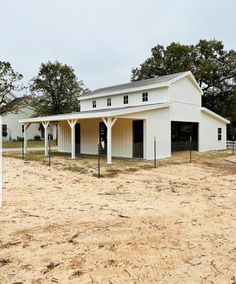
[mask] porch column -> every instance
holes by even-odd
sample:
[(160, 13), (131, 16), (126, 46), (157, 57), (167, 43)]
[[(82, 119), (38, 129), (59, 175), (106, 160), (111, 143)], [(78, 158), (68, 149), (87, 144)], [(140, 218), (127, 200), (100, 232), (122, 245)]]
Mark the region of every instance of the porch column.
[(75, 159), (75, 126), (77, 122), (77, 120), (67, 120), (67, 121), (71, 128), (71, 158), (74, 159)]
[(111, 164), (112, 162), (112, 128), (117, 119), (117, 118), (112, 119), (112, 117), (108, 117), (107, 119), (103, 118), (102, 119), (105, 124), (107, 128), (107, 164)]
[(44, 132), (45, 146), (45, 156), (48, 156), (48, 131), (49, 121), (44, 121), (46, 122), (42, 122), (42, 124), (44, 128)]
[(25, 155), (27, 152), (27, 130), (30, 125), (30, 123), (25, 123), (27, 124), (23, 124), (24, 130), (23, 134), (24, 136), (24, 151), (23, 149)]

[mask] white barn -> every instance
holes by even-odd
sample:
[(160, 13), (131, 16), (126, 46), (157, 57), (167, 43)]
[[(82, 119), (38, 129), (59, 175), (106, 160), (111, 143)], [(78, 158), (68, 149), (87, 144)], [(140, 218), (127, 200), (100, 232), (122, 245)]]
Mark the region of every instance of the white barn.
[[(156, 139), (156, 154), (158, 159), (171, 157), (171, 151), (189, 148), (189, 141), (191, 136), (193, 149), (202, 151), (226, 149), (226, 125), (230, 122), (226, 119), (207, 109), (202, 107), (202, 90), (190, 71), (119, 85), (96, 90), (80, 97), (81, 112), (53, 116), (24, 119), (19, 120), (28, 129), (31, 124), (40, 122), (44, 125), (46, 137), (48, 132), (48, 126), (52, 123), (58, 123), (58, 151), (63, 152), (70, 152), (73, 159), (77, 153), (86, 154), (97, 154), (99, 141), (104, 146), (104, 150), (107, 154), (107, 162), (112, 163), (112, 157), (125, 157), (129, 158), (136, 157), (147, 159), (154, 159), (154, 139)], [(45, 140), (45, 153), (47, 156), (47, 140)], [(27, 145), (25, 140), (25, 153), (27, 150)], [(27, 131), (24, 136), (27, 137)]]

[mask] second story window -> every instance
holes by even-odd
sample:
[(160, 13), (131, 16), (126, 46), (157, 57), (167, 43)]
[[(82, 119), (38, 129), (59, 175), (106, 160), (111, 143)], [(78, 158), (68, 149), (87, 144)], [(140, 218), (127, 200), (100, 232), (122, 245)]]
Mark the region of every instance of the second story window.
[(128, 104), (128, 96), (127, 95), (123, 97), (123, 100), (124, 104)]
[(107, 106), (111, 106), (111, 98), (107, 98)]
[(95, 108), (96, 108), (96, 100), (93, 100), (92, 103), (92, 107)]
[(142, 100), (143, 102), (147, 102), (148, 100), (148, 93), (146, 92), (142, 94)]

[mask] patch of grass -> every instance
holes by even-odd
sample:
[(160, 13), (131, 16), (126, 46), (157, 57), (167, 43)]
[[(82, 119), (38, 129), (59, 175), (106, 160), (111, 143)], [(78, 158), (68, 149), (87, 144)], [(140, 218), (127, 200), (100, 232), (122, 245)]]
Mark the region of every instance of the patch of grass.
[(134, 172), (138, 171), (138, 168), (130, 167), (132, 168), (127, 168), (126, 171), (129, 172)]
[[(31, 152), (24, 155), (24, 160), (29, 161), (40, 161), (45, 160), (46, 157), (45, 157), (43, 152)], [(22, 153), (18, 152), (9, 152), (11, 153), (5, 152), (7, 153), (3, 153), (3, 157), (7, 157), (11, 158), (22, 159)]]
[(74, 172), (78, 172), (82, 174), (86, 174), (88, 171), (88, 169), (82, 166), (72, 165), (70, 165), (66, 167), (63, 169), (68, 170)]
[[(3, 149), (10, 148), (22, 148), (22, 141), (3, 141), (2, 144)], [(39, 148), (44, 147), (44, 140), (37, 141), (29, 140), (27, 142), (27, 147), (30, 148)], [(55, 147), (56, 145), (56, 141), (54, 140), (52, 141), (51, 142), (51, 147)]]
[(103, 177), (114, 177), (118, 175), (121, 171), (120, 169), (116, 168), (107, 168), (105, 174), (104, 172)]

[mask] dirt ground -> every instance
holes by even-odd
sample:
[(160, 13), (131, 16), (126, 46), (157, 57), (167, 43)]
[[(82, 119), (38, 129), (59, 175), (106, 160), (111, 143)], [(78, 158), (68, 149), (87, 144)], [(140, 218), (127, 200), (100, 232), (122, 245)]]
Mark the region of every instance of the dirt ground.
[(37, 284), (46, 283), (162, 283), (236, 283), (236, 163), (236, 156), (225, 159), (220, 158), (199, 162), (162, 165), (155, 169), (149, 167), (115, 173), (112, 177), (97, 178), (74, 169), (65, 169), (62, 156), (51, 168), (38, 161), (24, 161), (12, 158), (4, 158), (4, 203), (0, 211), (0, 284), (27, 283)]

